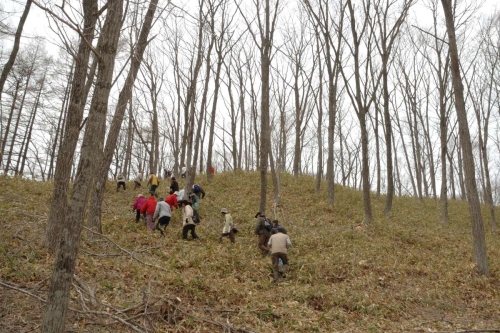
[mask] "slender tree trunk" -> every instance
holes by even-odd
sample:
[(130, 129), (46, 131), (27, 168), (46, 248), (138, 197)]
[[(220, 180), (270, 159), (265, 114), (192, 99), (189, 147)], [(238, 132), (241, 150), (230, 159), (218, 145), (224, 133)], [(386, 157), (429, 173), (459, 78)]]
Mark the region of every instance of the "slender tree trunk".
[[(97, 4), (97, 0), (83, 0), (82, 4), (84, 15), (83, 37), (80, 39), (78, 51), (76, 55), (74, 72), (69, 105), (63, 139), (58, 154), (54, 179), (54, 187), (46, 232), (46, 245), (50, 253), (55, 253), (59, 245), (62, 234), (62, 229), (65, 222), (68, 202), (67, 197), (74, 155), (80, 131), (86, 99), (86, 91), (85, 82), (90, 53), (89, 43), (93, 40), (97, 18), (96, 14), (98, 11)], [(87, 79), (92, 81), (93, 77)]]
[(30, 120), (27, 131), (26, 142), (26, 146), (23, 150), (22, 159), (21, 165), (19, 173), (23, 176), (25, 164), (27, 158), (29, 145), (30, 145), (32, 133), (33, 131), (33, 126), (35, 122), (37, 111), (40, 103), (40, 99), (44, 86), (46, 74), (44, 74), (44, 75), (40, 82), (40, 88), (38, 94), (36, 98), (35, 103), (32, 114), (31, 115)]
[(123, 0), (109, 0), (106, 19), (97, 46), (100, 57), (95, 92), (93, 96), (82, 146), (76, 181), (73, 187), (69, 203), (67, 217), (62, 230), (62, 235), (51, 279), (47, 303), (43, 317), (42, 333), (58, 333), (64, 331), (66, 315), (68, 310), (71, 286), (80, 243), (80, 236), (89, 194), (102, 152), (105, 131), (107, 108), (112, 82), (113, 71), (122, 20), (123, 6)]
[(454, 19), (451, 0), (441, 0), (442, 7), (445, 15), (451, 60), (451, 70), (452, 80), (455, 96), (455, 106), (459, 123), (460, 143), (464, 158), (466, 188), (472, 227), (473, 245), (473, 252), (477, 270), (480, 275), (488, 276), (489, 272), (484, 229), (479, 198), (476, 183), (473, 153), (470, 136), (464, 95), (460, 67), (460, 63), (458, 50), (455, 33)]
[(98, 166), (98, 170), (95, 183), (93, 187), (88, 220), (89, 227), (102, 233), (101, 217), (102, 211), (102, 205), (108, 172), (112, 161), (113, 151), (117, 147), (117, 142), (122, 125), (126, 109), (132, 95), (132, 90), (140, 67), (142, 62), (144, 53), (148, 44), (148, 38), (152, 25), (158, 2), (158, 0), (151, 0), (138, 38), (136, 49), (133, 53), (129, 71), (124, 85), (119, 94), (118, 101), (108, 134), (103, 154), (103, 158)]
[(20, 45), (20, 41), (25, 22), (29, 13), (32, 2), (32, 0), (27, 0), (24, 10), (19, 22), (17, 30), (15, 34), (14, 42), (12, 51), (7, 62), (3, 67), (2, 71), (0, 75), (0, 103), (2, 98), (3, 89), (8, 76), (15, 62)]
[(1, 146), (0, 155), (0, 164), (2, 164), (7, 141), (8, 139), (8, 135), (10, 131), (10, 128), (13, 117), (18, 95), (21, 82), (19, 78), (16, 83), (16, 88), (15, 88), (11, 106), (3, 138)]

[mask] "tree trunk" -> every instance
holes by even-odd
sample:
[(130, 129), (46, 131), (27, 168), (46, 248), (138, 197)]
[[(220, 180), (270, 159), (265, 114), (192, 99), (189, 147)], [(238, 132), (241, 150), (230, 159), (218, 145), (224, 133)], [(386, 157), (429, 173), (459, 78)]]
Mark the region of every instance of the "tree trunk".
[(458, 50), (455, 33), (454, 19), (451, 0), (441, 0), (441, 2), (445, 16), (450, 49), (452, 81), (455, 95), (455, 106), (459, 123), (460, 143), (464, 158), (466, 188), (472, 227), (473, 245), (473, 252), (477, 270), (480, 275), (488, 276), (489, 272), (484, 229), (481, 213), (481, 208), (476, 183), (473, 152), (469, 130), (464, 94), (460, 69), (460, 63)]
[(115, 149), (129, 100), (131, 99), (133, 86), (143, 59), (144, 53), (148, 44), (148, 38), (152, 25), (158, 2), (158, 0), (151, 0), (138, 39), (136, 48), (133, 52), (129, 72), (125, 81), (124, 85), (119, 94), (118, 100), (114, 115), (109, 129), (101, 163), (100, 163), (92, 193), (88, 220), (89, 227), (99, 232), (102, 232), (101, 217), (102, 205), (108, 172), (112, 161), (113, 151)]
[(12, 51), (7, 62), (3, 67), (2, 71), (0, 75), (0, 101), (1, 103), (4, 85), (11, 70), (15, 62), (20, 45), (20, 41), (25, 22), (29, 13), (32, 2), (32, 0), (27, 0), (24, 10), (19, 22), (17, 30), (15, 34), (14, 42)]
[[(75, 61), (75, 67), (69, 105), (63, 139), (58, 154), (54, 179), (54, 187), (46, 232), (46, 245), (49, 252), (55, 253), (59, 244), (63, 226), (65, 224), (68, 201), (67, 196), (72, 168), (73, 158), (77, 143), (87, 97), (85, 83), (90, 53), (89, 43), (93, 40), (97, 18), (96, 14), (98, 11), (97, 4), (97, 0), (83, 0), (82, 4), (84, 15), (83, 37), (80, 39), (79, 46)], [(92, 81), (93, 77), (87, 79)]]
[(109, 95), (111, 88), (114, 64), (122, 21), (123, 5), (123, 0), (110, 0), (107, 16), (97, 45), (97, 49), (100, 55), (98, 72), (95, 92), (93, 96), (82, 146), (76, 181), (73, 187), (69, 203), (67, 217), (64, 225), (60, 244), (57, 253), (45, 310), (43, 317), (42, 332), (47, 333), (56, 333), (63, 332), (69, 304), (71, 286), (80, 243), (80, 236), (89, 194), (102, 152), (106, 121), (106, 117)]

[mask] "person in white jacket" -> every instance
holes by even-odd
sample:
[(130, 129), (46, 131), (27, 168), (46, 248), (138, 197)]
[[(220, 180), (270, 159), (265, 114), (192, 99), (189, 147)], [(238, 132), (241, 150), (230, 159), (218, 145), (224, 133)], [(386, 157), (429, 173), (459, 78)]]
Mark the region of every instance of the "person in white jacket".
[[(277, 229), (277, 233), (272, 235), (269, 240), (267, 245), (271, 250), (272, 261), (274, 282), (278, 282), (281, 276), (285, 273), (288, 268), (288, 259), (287, 252), (288, 248), (292, 246), (291, 240), (288, 235), (284, 233), (285, 231), (284, 227), (279, 226)], [(282, 261), (283, 265), (280, 271), (280, 260)]]
[(164, 231), (165, 230), (169, 223), (171, 218), (172, 213), (169, 204), (164, 201), (163, 197), (160, 197), (156, 206), (155, 212), (154, 213), (153, 218), (155, 221), (158, 217), (158, 221), (155, 229), (161, 230), (160, 231), (163, 236), (163, 232), (161, 229), (162, 226)]
[(194, 221), (193, 220), (193, 216), (194, 212), (191, 206), (191, 203), (187, 200), (183, 200), (179, 202), (179, 204), (182, 208), (183, 216), (183, 228), (182, 235), (183, 239), (187, 239), (188, 232), (190, 231), (193, 239), (197, 239), (199, 238), (196, 233), (196, 225)]

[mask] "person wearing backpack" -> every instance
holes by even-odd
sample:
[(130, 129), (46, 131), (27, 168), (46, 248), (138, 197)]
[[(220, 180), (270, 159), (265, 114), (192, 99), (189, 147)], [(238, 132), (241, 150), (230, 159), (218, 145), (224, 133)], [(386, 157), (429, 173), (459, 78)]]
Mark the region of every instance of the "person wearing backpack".
[[(288, 262), (287, 249), (292, 246), (291, 240), (288, 235), (284, 233), (284, 228), (280, 226), (277, 229), (277, 233), (271, 236), (267, 244), (271, 250), (272, 261), (273, 269), (273, 282), (278, 282), (281, 276), (285, 273), (288, 268)], [(280, 260), (282, 261), (283, 265), (280, 271)]]
[(183, 239), (187, 240), (187, 236), (189, 231), (191, 232), (191, 235), (193, 239), (197, 239), (199, 238), (196, 233), (196, 225), (194, 221), (193, 220), (193, 210), (191, 206), (191, 203), (187, 200), (182, 200), (178, 203), (183, 209), (182, 208), (183, 216), (183, 226), (182, 235)]
[(193, 193), (201, 199), (203, 199), (204, 198), (206, 193), (205, 192), (201, 186), (197, 184), (194, 184), (191, 192)]
[(254, 232), (258, 237), (258, 247), (263, 255), (269, 254), (269, 250), (267, 246), (271, 233), (272, 226), (270, 220), (266, 217), (264, 213), (258, 211), (255, 216), (257, 221)]
[(134, 180), (134, 190), (141, 187), (141, 183), (143, 179), (143, 172), (144, 171), (140, 170)]

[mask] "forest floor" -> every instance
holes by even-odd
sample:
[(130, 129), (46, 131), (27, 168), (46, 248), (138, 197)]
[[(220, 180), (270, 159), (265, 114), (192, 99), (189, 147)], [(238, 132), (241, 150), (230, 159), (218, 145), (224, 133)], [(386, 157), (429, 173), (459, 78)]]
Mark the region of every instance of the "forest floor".
[[(489, 262), (490, 277), (480, 277), (475, 272), (470, 220), (466, 202), (449, 200), (450, 223), (444, 226), (440, 220), (440, 202), (432, 199), (395, 198), (392, 218), (384, 218), (385, 197), (372, 197), (374, 220), (371, 225), (363, 225), (362, 192), (339, 186), (335, 186), (335, 206), (327, 205), (325, 182), (320, 193), (315, 194), (313, 177), (283, 175), (281, 181), (282, 207), (273, 210), (271, 181), (269, 183), (267, 216), (278, 219), (287, 230), (293, 244), (289, 252), (290, 270), (282, 282), (272, 283), (271, 257), (261, 255), (257, 247), (257, 237), (253, 234), (255, 213), (259, 210), (260, 179), (258, 173), (217, 173), (210, 185), (203, 174), (196, 181), (208, 192), (200, 205), (201, 224), (196, 228), (201, 240), (182, 241), (180, 212), (176, 211), (164, 238), (158, 232), (148, 233), (143, 222), (137, 223), (129, 207), (140, 191), (132, 191), (133, 182), (127, 182), (127, 190), (116, 193), (114, 183), (108, 184), (103, 206), (102, 235), (83, 230), (66, 327), (68, 332), (244, 332), (248, 333), (295, 332), (455, 332), (462, 331), (500, 332), (500, 234), (491, 232), (491, 222), (485, 208), (483, 213)], [(54, 260), (43, 245), (53, 184), (0, 177), (0, 332), (30, 332), (39, 330)], [(220, 208), (229, 209), (240, 230), (233, 245), (227, 238), (221, 243), (217, 242), (223, 225)], [(164, 196), (169, 183), (163, 180), (158, 190)]]

